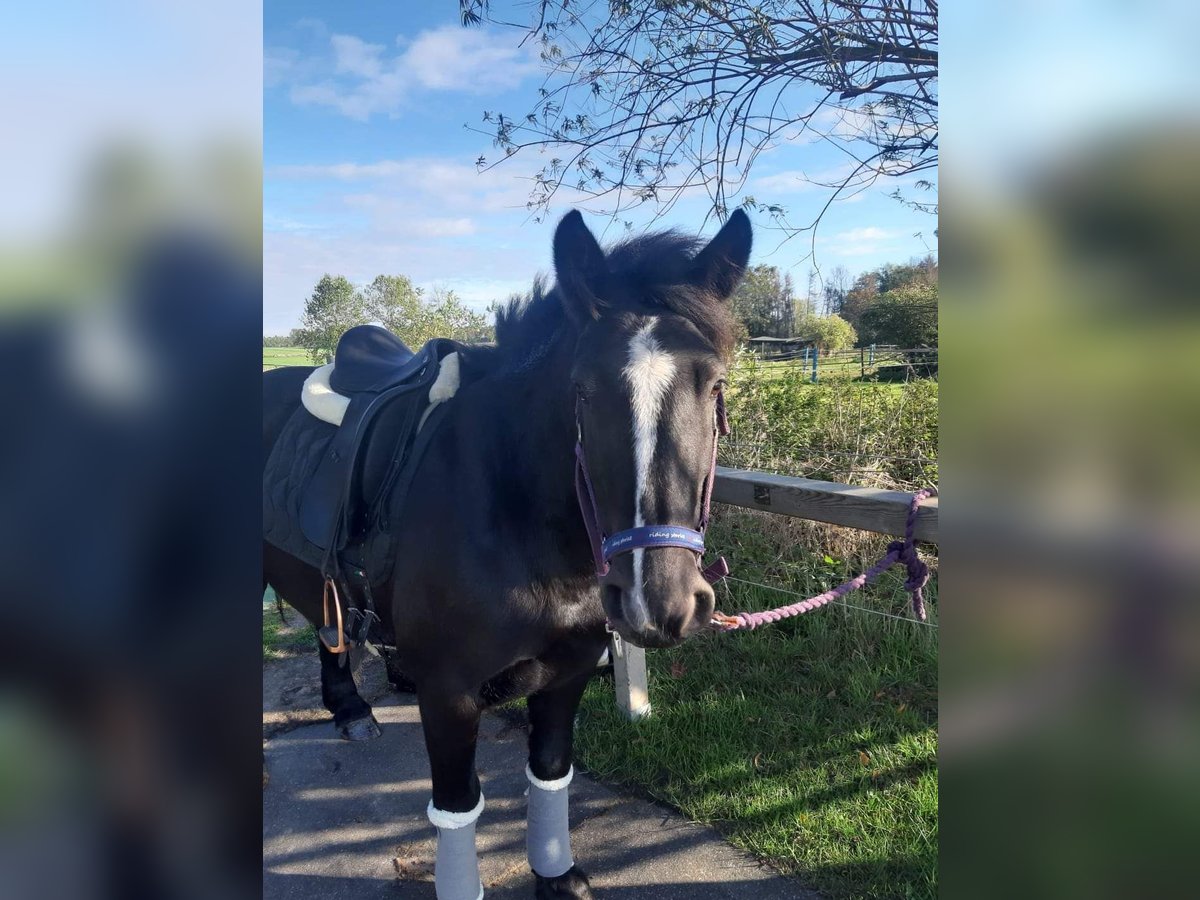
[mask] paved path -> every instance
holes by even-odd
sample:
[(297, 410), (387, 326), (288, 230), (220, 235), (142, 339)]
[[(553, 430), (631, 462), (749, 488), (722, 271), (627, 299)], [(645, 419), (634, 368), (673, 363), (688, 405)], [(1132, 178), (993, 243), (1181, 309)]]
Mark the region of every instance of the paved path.
[[(423, 813), (431, 792), (417, 708), (411, 698), (393, 696), (374, 704), (384, 735), (371, 743), (355, 744), (337, 739), (330, 721), (304, 726), (272, 736), (264, 745), (269, 782), (263, 793), (264, 899), (272, 900), (433, 900), (434, 830)], [(818, 896), (730, 847), (713, 830), (692, 824), (659, 805), (622, 796), (578, 773), (570, 788), (574, 858), (589, 875), (598, 900), (735, 900), (819, 900)], [(533, 897), (533, 883), (524, 851), (525, 728), (488, 714), (481, 728), (477, 761), (487, 805), (478, 827), (482, 879), (492, 900)]]

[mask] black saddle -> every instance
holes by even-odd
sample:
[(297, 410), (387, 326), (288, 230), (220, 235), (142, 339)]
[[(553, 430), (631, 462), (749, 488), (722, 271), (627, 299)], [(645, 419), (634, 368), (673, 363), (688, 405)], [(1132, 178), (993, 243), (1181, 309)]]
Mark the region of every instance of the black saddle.
[(339, 341), (335, 354), (334, 368), (330, 381), (331, 388), (338, 393), (348, 395), (365, 392), (379, 392), (407, 382), (420, 372), (428, 362), (428, 345), (419, 353), (414, 353), (394, 334), (382, 327), (371, 325), (355, 326), (345, 332)]
[[(418, 429), (429, 402), (428, 393), (438, 374), (441, 359), (462, 346), (452, 340), (432, 339), (415, 354), (396, 336), (380, 326), (366, 325), (349, 329), (339, 341), (329, 386), (350, 399), (346, 412), (310, 479), (300, 490), (299, 523), (303, 536), (325, 552), (324, 575), (336, 579), (346, 561), (342, 556), (348, 548), (359, 548), (354, 560), (356, 568), (391, 568), (389, 559), (373, 558), (363, 549), (373, 532), (390, 531), (391, 523), (387, 519), (388, 498), (405, 468), (409, 469), (425, 446), (418, 443)], [(432, 417), (420, 434), (427, 440), (437, 423)]]

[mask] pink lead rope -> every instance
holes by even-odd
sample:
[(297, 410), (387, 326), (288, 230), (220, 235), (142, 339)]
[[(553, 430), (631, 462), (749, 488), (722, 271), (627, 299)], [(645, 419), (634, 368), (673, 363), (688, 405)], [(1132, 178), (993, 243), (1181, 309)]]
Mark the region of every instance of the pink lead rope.
[(796, 603), (763, 612), (744, 612), (731, 616), (718, 612), (713, 613), (712, 624), (727, 631), (743, 629), (752, 630), (760, 626), (812, 611), (865, 586), (897, 562), (905, 563), (908, 576), (904, 586), (911, 595), (914, 614), (922, 621), (927, 620), (923, 599), (923, 590), (929, 579), (929, 567), (918, 557), (914, 536), (916, 521), (922, 501), (938, 494), (935, 488), (920, 489), (913, 494), (906, 520), (904, 540), (890, 543), (886, 555), (866, 572), (826, 592)]

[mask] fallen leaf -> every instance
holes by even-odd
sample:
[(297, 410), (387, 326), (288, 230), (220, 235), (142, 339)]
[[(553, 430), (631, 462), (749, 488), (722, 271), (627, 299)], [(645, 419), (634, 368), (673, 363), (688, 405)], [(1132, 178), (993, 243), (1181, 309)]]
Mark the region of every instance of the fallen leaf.
[(681, 678), (686, 674), (687, 668), (681, 661), (674, 661), (671, 665), (670, 673), (673, 678)]
[(407, 847), (399, 847), (400, 854), (393, 858), (392, 862), (397, 875), (400, 880), (415, 881), (433, 881), (434, 860), (424, 857), (406, 855)]
[(859, 750), (859, 757), (861, 765), (865, 767), (870, 764), (870, 758), (868, 754), (864, 751)]
[(761, 753), (757, 753), (753, 758), (752, 763), (756, 769), (761, 768), (760, 762), (761, 760)]
[(836, 697), (836, 689), (831, 689), (826, 695), (826, 699), (832, 699)]
[(896, 713), (899, 714), (903, 713), (907, 707), (907, 703), (902, 703), (896, 708)]

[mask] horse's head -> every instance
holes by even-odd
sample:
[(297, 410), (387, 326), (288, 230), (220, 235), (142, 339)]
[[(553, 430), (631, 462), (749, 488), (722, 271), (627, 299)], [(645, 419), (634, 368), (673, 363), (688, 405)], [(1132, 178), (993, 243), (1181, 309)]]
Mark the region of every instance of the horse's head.
[[(572, 374), (577, 400), (577, 418), (595, 496), (594, 506), (600, 529), (608, 536), (643, 526), (677, 526), (697, 530), (713, 458), (717, 406), (734, 337), (727, 302), (745, 271), (753, 238), (748, 217), (736, 210), (714, 239), (697, 253), (693, 242), (671, 234), (635, 239), (605, 254), (576, 211), (567, 215), (558, 226), (553, 246), (558, 289), (579, 337)], [(640, 647), (671, 646), (709, 625), (715, 596), (699, 570), (697, 552), (680, 546), (645, 546), (615, 555), (601, 581), (604, 609), (614, 629)]]

